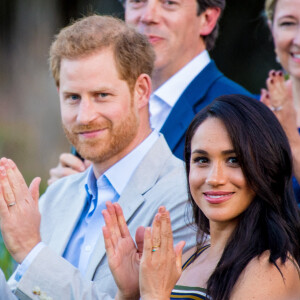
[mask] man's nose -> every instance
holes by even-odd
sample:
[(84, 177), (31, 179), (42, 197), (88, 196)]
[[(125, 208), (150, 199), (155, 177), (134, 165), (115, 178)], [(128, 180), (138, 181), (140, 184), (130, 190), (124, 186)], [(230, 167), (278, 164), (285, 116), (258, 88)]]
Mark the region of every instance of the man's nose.
[(81, 124), (88, 124), (96, 118), (97, 114), (94, 105), (93, 101), (87, 98), (82, 98), (80, 103), (78, 112), (77, 117), (77, 122)]

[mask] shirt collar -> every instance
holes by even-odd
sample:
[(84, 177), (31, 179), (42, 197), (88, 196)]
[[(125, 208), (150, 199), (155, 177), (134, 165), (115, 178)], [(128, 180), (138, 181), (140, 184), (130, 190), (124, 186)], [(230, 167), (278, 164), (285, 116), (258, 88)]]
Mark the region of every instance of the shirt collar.
[(160, 134), (155, 130), (154, 129), (150, 135), (147, 138), (128, 154), (111, 167), (103, 174), (96, 180), (93, 170), (92, 166), (91, 166), (87, 176), (86, 187), (87, 193), (95, 198), (97, 194), (97, 190), (105, 184), (110, 184), (115, 190), (119, 195), (121, 195), (130, 178), (133, 174), (135, 170), (146, 154), (157, 140)]
[(170, 106), (173, 107), (183, 92), (191, 82), (206, 66), (210, 61), (210, 56), (206, 50), (204, 50), (170, 78), (156, 90), (152, 93), (161, 99), (165, 102)]

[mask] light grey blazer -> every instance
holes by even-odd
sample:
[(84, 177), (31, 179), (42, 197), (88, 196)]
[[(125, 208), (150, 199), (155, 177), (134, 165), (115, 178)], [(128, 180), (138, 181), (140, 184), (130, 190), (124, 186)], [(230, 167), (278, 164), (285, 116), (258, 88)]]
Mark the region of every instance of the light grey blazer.
[[(41, 299), (32, 293), (33, 289), (37, 287), (55, 300), (82, 299), (110, 299), (115, 296), (117, 288), (108, 265), (101, 228), (99, 228), (99, 238), (87, 267), (87, 271), (84, 277), (68, 262), (61, 257), (83, 209), (86, 196), (85, 185), (86, 172), (64, 178), (50, 186), (40, 200), (40, 208), (42, 215), (41, 231), (43, 240), (48, 246), (41, 251), (19, 282), (15, 291), (16, 295), (21, 299)], [(170, 211), (175, 244), (184, 239), (187, 243), (185, 251), (195, 245), (196, 241), (194, 230), (186, 225), (185, 211), (189, 210), (188, 214), (192, 216), (187, 204), (187, 195), (186, 180), (184, 170), (184, 163), (172, 154), (163, 136), (161, 136), (151, 148), (137, 168), (121, 196), (118, 202), (122, 207), (130, 232), (133, 237), (138, 226), (150, 226), (159, 206), (164, 205)]]

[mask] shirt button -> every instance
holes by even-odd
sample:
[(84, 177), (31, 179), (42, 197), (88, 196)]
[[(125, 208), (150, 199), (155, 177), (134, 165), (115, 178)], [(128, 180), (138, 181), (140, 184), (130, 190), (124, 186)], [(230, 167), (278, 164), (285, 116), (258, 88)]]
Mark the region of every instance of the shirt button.
[(90, 245), (86, 245), (85, 248), (86, 253), (87, 252), (91, 251), (91, 246)]

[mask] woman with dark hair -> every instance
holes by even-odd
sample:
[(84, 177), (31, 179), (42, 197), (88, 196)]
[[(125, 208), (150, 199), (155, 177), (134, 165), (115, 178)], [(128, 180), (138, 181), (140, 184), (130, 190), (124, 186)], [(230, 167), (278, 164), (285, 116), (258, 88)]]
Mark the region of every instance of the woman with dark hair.
[(151, 229), (145, 228), (143, 254), (139, 265), (139, 251), (135, 247), (128, 231), (119, 204), (108, 204), (108, 210), (103, 212), (107, 227), (103, 228), (109, 263), (119, 288), (117, 299), (163, 299), (211, 299), (215, 300), (236, 299), (284, 299), (295, 300), (300, 298), (300, 224), (299, 213), (292, 190), (292, 156), (287, 138), (280, 124), (272, 112), (263, 104), (246, 96), (236, 95), (218, 97), (213, 103), (198, 113), (190, 125), (186, 135), (185, 156), (189, 201), (193, 208), (193, 216), (197, 229), (197, 247), (182, 255), (184, 263), (181, 271), (181, 254), (184, 243), (180, 243), (173, 248), (172, 234), (168, 212), (164, 208), (160, 208)]

